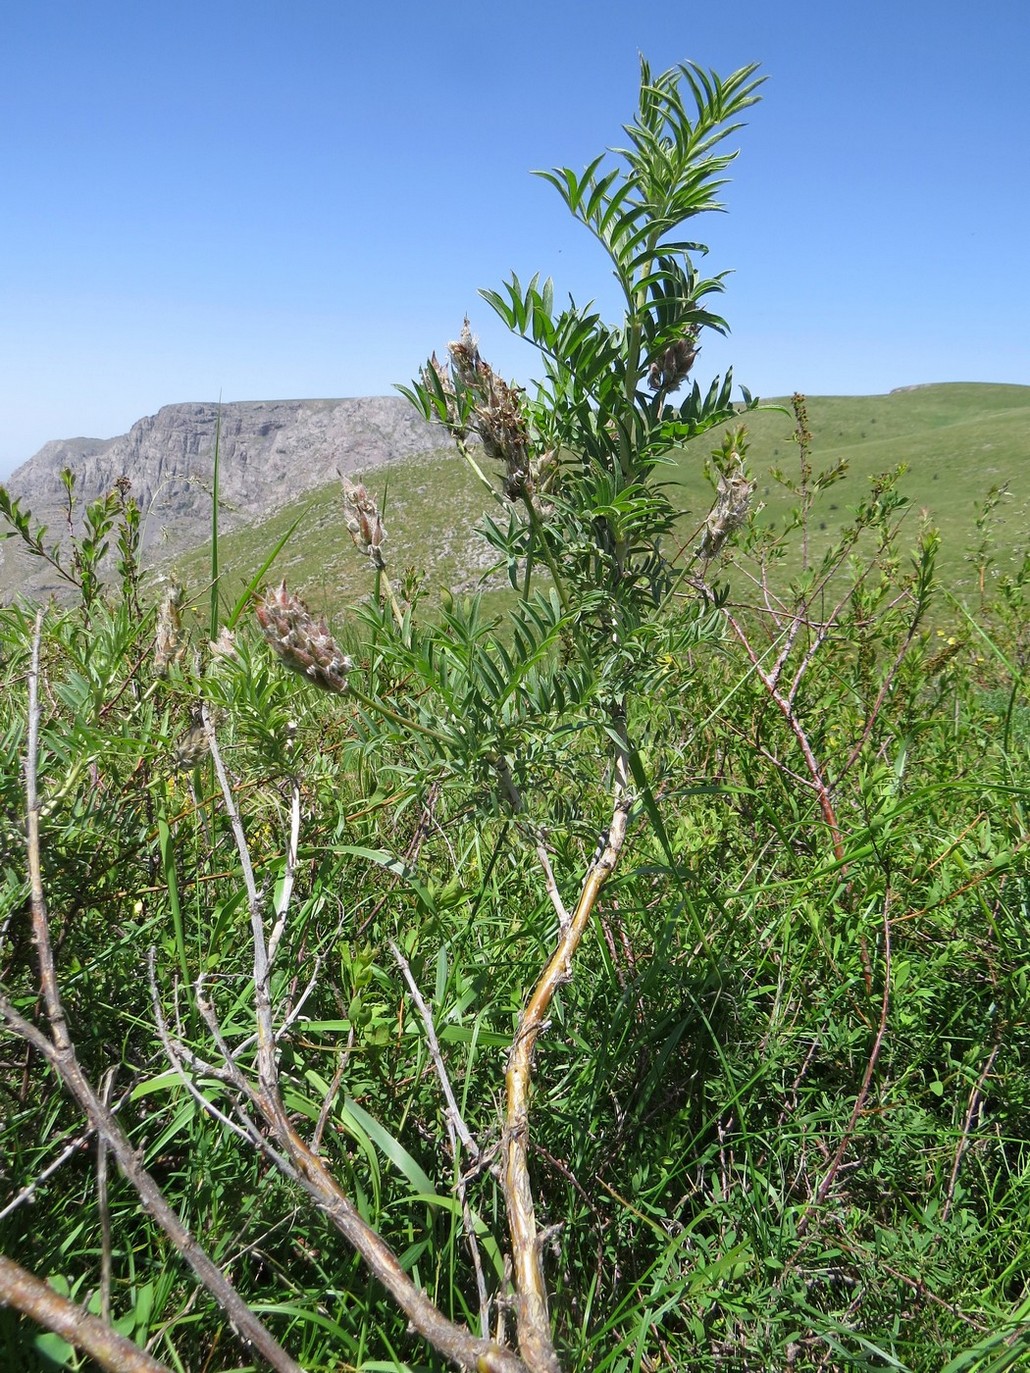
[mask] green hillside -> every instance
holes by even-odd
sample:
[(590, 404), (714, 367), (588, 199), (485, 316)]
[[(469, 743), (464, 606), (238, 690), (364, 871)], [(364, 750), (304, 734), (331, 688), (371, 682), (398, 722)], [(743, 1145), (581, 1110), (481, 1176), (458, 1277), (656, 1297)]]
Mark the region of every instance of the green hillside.
[[(815, 397), (807, 399), (815, 470), (827, 469), (843, 458), (848, 464), (848, 478), (825, 493), (817, 510), (811, 545), (814, 556), (837, 535), (850, 509), (866, 494), (871, 477), (902, 464), (908, 468), (899, 488), (912, 502), (914, 518), (924, 508), (942, 533), (941, 569), (951, 587), (961, 593), (972, 575), (963, 557), (976, 536), (975, 515), (991, 488), (1007, 484), (1010, 490), (995, 512), (994, 526), (1000, 548), (1025, 549), (1030, 522), (1030, 494), (1021, 476), (1030, 457), (1030, 387), (980, 384), (949, 384), (922, 387), (869, 397)], [(792, 440), (793, 418), (786, 415), (766, 412), (749, 416), (751, 466), (759, 484), (758, 494), (768, 505), (761, 519), (782, 526), (793, 501), (766, 474), (774, 465), (790, 475), (797, 468), (798, 450)], [(682, 484), (685, 506), (704, 514), (709, 497), (702, 475), (704, 459), (713, 444), (710, 434), (686, 448), (677, 475)]]
[[(972, 572), (964, 557), (976, 537), (975, 515), (991, 488), (1008, 483), (1009, 491), (993, 516), (999, 547), (1021, 557), (1030, 523), (1030, 493), (1021, 475), (1030, 456), (1030, 386), (971, 384), (930, 385), (877, 396), (812, 397), (807, 400), (816, 471), (847, 460), (848, 477), (823, 495), (817, 508), (811, 543), (813, 555), (832, 540), (876, 473), (906, 464), (901, 490), (912, 502), (913, 521), (924, 508), (942, 531), (942, 574), (958, 593), (972, 586)], [(385, 501), (389, 562), (396, 573), (408, 568), (427, 573), (428, 587), (471, 585), (481, 573), (486, 550), (473, 531), (478, 520), (492, 507), (488, 496), (460, 457), (444, 452), (368, 474), (369, 485)], [(284, 508), (264, 522), (226, 535), (221, 550), (228, 595), (244, 587), (280, 536), (299, 518), (299, 524), (272, 571), (321, 605), (333, 609), (359, 598), (368, 590), (368, 568), (355, 552), (343, 524), (338, 486), (333, 483)], [(793, 499), (768, 476), (774, 466), (790, 474), (799, 460), (791, 415), (769, 408), (745, 417), (751, 438), (750, 463), (765, 508), (758, 519), (779, 526), (787, 519)], [(720, 436), (717, 431), (687, 445), (669, 477), (680, 485), (684, 539), (703, 520), (712, 494), (704, 476), (705, 460)], [(177, 562), (176, 569), (192, 589), (202, 588), (210, 561), (206, 546)], [(767, 402), (770, 407), (789, 404), (781, 399)]]

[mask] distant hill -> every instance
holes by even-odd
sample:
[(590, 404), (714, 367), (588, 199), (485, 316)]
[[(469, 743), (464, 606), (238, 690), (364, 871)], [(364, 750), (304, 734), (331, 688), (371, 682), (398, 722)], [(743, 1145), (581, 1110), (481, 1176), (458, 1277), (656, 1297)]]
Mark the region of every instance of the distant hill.
[[(941, 531), (940, 573), (952, 590), (964, 592), (971, 583), (972, 570), (965, 556), (976, 538), (975, 515), (992, 487), (1009, 486), (990, 523), (999, 548), (1010, 559), (1021, 558), (1030, 541), (1030, 385), (951, 383), (899, 388), (886, 395), (809, 397), (807, 403), (815, 469), (825, 469), (842, 459), (848, 464), (848, 478), (825, 493), (818, 503), (810, 547), (816, 558), (849, 519), (849, 510), (867, 496), (872, 476), (902, 464), (907, 468), (899, 489), (910, 500), (913, 526), (923, 509)], [(764, 474), (773, 466), (796, 475), (798, 460), (791, 419), (773, 412), (747, 416), (752, 442), (750, 458), (759, 482), (758, 495), (769, 503), (763, 519), (782, 525), (792, 503)], [(712, 443), (703, 438), (688, 446), (677, 468), (687, 504), (694, 508), (708, 496), (698, 478), (703, 458)]]
[[(975, 513), (991, 487), (1009, 483), (1010, 492), (996, 510), (992, 523), (1001, 551), (1011, 558), (1023, 556), (1030, 527), (1030, 385), (942, 384), (899, 389), (885, 396), (807, 397), (815, 470), (846, 460), (849, 476), (819, 498), (810, 535), (810, 552), (816, 558), (849, 519), (849, 510), (866, 497), (872, 475), (906, 463), (901, 489), (911, 502), (912, 532), (924, 507), (942, 530), (941, 571), (949, 586), (961, 592), (973, 574), (964, 556), (975, 539)], [(403, 459), (368, 484), (386, 498), (387, 551), (393, 571), (428, 572), (430, 584), (455, 589), (472, 587), (492, 553), (473, 531), (483, 514), (496, 508), (456, 452), (426, 460)], [(370, 587), (367, 561), (357, 556), (342, 525), (338, 483), (316, 489), (251, 526), (237, 529), (222, 542), (223, 566), (229, 568), (226, 594), (238, 593), (279, 538), (297, 518), (301, 521), (274, 567), (317, 605), (337, 610), (360, 598)], [(791, 418), (775, 407), (790, 407), (782, 397), (765, 402), (768, 408), (744, 416), (751, 438), (749, 459), (765, 509), (759, 519), (782, 526), (793, 500), (768, 475), (772, 466), (794, 476), (799, 458)], [(710, 507), (712, 492), (704, 477), (705, 460), (721, 438), (718, 430), (687, 444), (667, 469), (682, 514), (677, 535), (688, 541)], [(176, 562), (190, 587), (202, 589), (210, 558), (205, 544)], [(789, 556), (781, 569), (785, 576), (797, 569)]]
[[(146, 518), (145, 545), (152, 559), (164, 559), (200, 543), (210, 534), (210, 496), (216, 433), (219, 437), (222, 524), (227, 530), (257, 521), (315, 488), (335, 480), (336, 471), (368, 470), (445, 447), (444, 431), (431, 429), (401, 397), (176, 404), (136, 422), (128, 434), (110, 439), (78, 438), (49, 442), (3, 484), (58, 540), (65, 528), (64, 493), (58, 475), (67, 466), (75, 475), (77, 496), (84, 505), (106, 493), (124, 475)], [(0, 543), (0, 598), (14, 594), (47, 595), (59, 585), (49, 570), (23, 552), (15, 539)]]
[[(355, 553), (343, 524), (336, 468), (369, 475), (369, 484), (385, 501), (388, 555), (394, 572), (428, 573), (430, 583), (456, 588), (472, 586), (491, 556), (473, 530), (483, 515), (494, 506), (456, 451), (443, 447), (443, 431), (426, 426), (402, 398), (364, 400), (269, 402), (222, 406), (221, 446), (223, 510), (221, 556), (229, 596), (245, 585), (281, 534), (298, 518), (299, 524), (272, 571), (324, 607), (344, 607), (368, 590), (369, 565)], [(972, 574), (963, 556), (975, 537), (975, 511), (992, 486), (1010, 485), (993, 521), (1000, 547), (1015, 559), (1026, 549), (1030, 524), (1030, 385), (944, 384), (901, 388), (882, 396), (808, 397), (816, 469), (847, 459), (849, 478), (825, 493), (816, 511), (810, 549), (816, 557), (866, 494), (871, 475), (902, 463), (908, 468), (901, 487), (917, 512), (924, 508), (943, 530), (942, 567), (950, 585), (960, 590)], [(7, 487), (57, 532), (61, 524), (59, 470), (67, 464), (76, 472), (89, 499), (103, 493), (124, 471), (148, 516), (148, 545), (152, 563), (175, 557), (176, 568), (195, 592), (203, 590), (209, 558), (210, 480), (216, 405), (169, 406), (119, 440), (73, 440), (48, 445), (12, 477)], [(767, 474), (772, 466), (791, 472), (798, 462), (791, 418), (772, 408), (745, 416), (751, 436), (750, 461), (769, 523), (783, 522), (791, 502)], [(711, 494), (703, 476), (705, 459), (719, 438), (711, 433), (687, 445), (668, 470), (683, 512), (679, 533), (689, 538), (709, 507)], [(0, 592), (48, 590), (46, 579), (27, 580), (27, 561), (10, 540), (0, 545)]]

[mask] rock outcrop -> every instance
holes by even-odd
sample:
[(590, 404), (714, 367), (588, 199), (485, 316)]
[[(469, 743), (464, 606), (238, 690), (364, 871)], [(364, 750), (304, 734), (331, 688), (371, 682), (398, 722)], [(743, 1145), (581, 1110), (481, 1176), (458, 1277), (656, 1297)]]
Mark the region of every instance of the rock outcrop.
[[(205, 541), (211, 525), (211, 492), (216, 435), (219, 441), (220, 522), (225, 530), (256, 520), (310, 490), (334, 480), (337, 470), (350, 475), (447, 446), (445, 431), (428, 425), (403, 398), (381, 397), (353, 399), (174, 404), (136, 422), (127, 435), (107, 440), (80, 438), (49, 442), (3, 485), (48, 531), (46, 544), (59, 540), (65, 527), (65, 497), (59, 474), (67, 466), (76, 476), (76, 500), (83, 506), (108, 492), (120, 477), (127, 477), (145, 520), (144, 545), (154, 561)], [(0, 542), (0, 597), (47, 595), (61, 586), (53, 571), (25, 553), (17, 538)]]

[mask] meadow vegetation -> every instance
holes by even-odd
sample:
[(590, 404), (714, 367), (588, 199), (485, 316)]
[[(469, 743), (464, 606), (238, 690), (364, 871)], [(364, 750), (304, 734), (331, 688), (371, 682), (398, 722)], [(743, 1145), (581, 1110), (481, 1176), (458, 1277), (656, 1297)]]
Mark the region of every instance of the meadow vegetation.
[[(483, 294), (511, 328), (538, 345), (544, 377), (526, 392), (494, 374), (467, 326), (408, 393), (459, 445), (452, 466), (485, 503), (478, 534), (507, 596), (422, 589), (391, 556), (390, 511), (362, 486), (338, 491), (323, 533), (362, 570), (367, 596), (328, 624), (267, 573), (279, 534), (239, 588), (222, 576), (218, 531), (202, 625), (177, 587), (146, 593), (130, 491), (98, 504), (65, 564), (74, 605), (0, 609), (0, 789), (0, 1363), (9, 1368), (440, 1370), (898, 1369), (918, 1373), (1001, 1373), (1030, 1359), (1030, 873), (1027, 804), (1030, 561), (985, 470), (959, 394), (908, 393), (877, 414), (882, 465), (858, 476), (811, 433), (856, 402), (830, 400), (816, 422), (802, 397), (764, 413), (726, 377), (700, 389), (691, 372), (721, 279), (698, 274), (705, 251), (679, 228), (713, 206), (740, 114), (758, 99), (753, 68), (722, 79), (689, 65), (655, 76), (646, 67), (626, 147), (585, 170), (548, 173), (572, 214), (604, 245), (626, 298), (615, 327), (535, 279)], [(906, 495), (904, 413), (909, 403), (936, 407), (941, 439), (982, 505), (972, 539), (956, 549)], [(10, 532), (32, 546), (32, 517), (7, 503)]]
[[(1002, 493), (990, 516), (996, 572), (1013, 571), (1021, 559), (1030, 522), (1030, 492), (1018, 478), (1030, 449), (1030, 386), (951, 383), (910, 388), (880, 396), (808, 397), (813, 457), (820, 469), (846, 461), (849, 482), (821, 504), (809, 538), (813, 550), (824, 551), (841, 536), (866, 485), (880, 472), (904, 464), (898, 487), (915, 514), (925, 509), (941, 536), (938, 579), (957, 595), (975, 595), (978, 574), (968, 555), (978, 540), (976, 520), (992, 487)], [(391, 560), (399, 570), (411, 569), (432, 598), (442, 589), (480, 590), (489, 551), (474, 532), (492, 503), (480, 485), (469, 482), (467, 464), (451, 448), (391, 465), (387, 472), (368, 471), (363, 479), (377, 483), (390, 531)], [(221, 535), (226, 594), (240, 594), (281, 536), (293, 531), (274, 566), (315, 608), (333, 618), (366, 593), (364, 570), (338, 538), (339, 488), (335, 482), (288, 503), (257, 525), (244, 525)], [(770, 473), (791, 462), (793, 426), (787, 398), (768, 399), (748, 416), (759, 523), (784, 530), (791, 517), (793, 497)], [(713, 492), (706, 471), (713, 436), (705, 433), (670, 453), (666, 476), (678, 514), (674, 530), (681, 540), (690, 539), (708, 512)], [(163, 572), (201, 594), (208, 581), (210, 543), (159, 566)], [(801, 549), (787, 545), (780, 565), (788, 575), (797, 571)], [(504, 576), (486, 581), (488, 603)]]

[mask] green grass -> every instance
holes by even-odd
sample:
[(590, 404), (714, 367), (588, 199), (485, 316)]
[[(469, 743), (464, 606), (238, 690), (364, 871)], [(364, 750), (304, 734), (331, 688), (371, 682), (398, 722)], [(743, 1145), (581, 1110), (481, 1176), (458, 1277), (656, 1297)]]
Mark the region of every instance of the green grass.
[[(993, 515), (1000, 560), (1020, 558), (1030, 523), (1030, 491), (1021, 475), (1030, 456), (1030, 386), (948, 383), (878, 396), (808, 398), (815, 472), (846, 459), (849, 476), (822, 496), (814, 513), (810, 550), (816, 558), (848, 522), (848, 512), (866, 495), (871, 476), (903, 463), (908, 467), (899, 489), (912, 503), (913, 517), (924, 509), (942, 533), (942, 574), (947, 585), (961, 596), (975, 591), (975, 574), (965, 555), (976, 541), (975, 514), (992, 487), (1008, 483), (1010, 491)], [(492, 508), (490, 499), (464, 461), (452, 453), (442, 452), (367, 473), (368, 486), (384, 500), (389, 541), (385, 549), (395, 577), (408, 568), (426, 579), (426, 589), (470, 587), (483, 571), (484, 545), (474, 536), (474, 525)], [(299, 526), (270, 573), (270, 580), (283, 576), (316, 606), (332, 611), (356, 601), (370, 589), (370, 569), (354, 550), (343, 523), (339, 487), (335, 482), (289, 504), (264, 521), (220, 536), (224, 601), (233, 602), (282, 533), (300, 516)], [(750, 464), (758, 483), (757, 498), (766, 504), (759, 520), (783, 528), (793, 500), (768, 474), (774, 466), (793, 476), (799, 463), (791, 416), (765, 409), (745, 417), (751, 436)], [(716, 432), (690, 443), (670, 471), (684, 514), (679, 526), (681, 537), (689, 538), (710, 509), (711, 490), (704, 476), (705, 461), (720, 436)], [(206, 584), (211, 552), (206, 545), (175, 561), (176, 572), (198, 596)], [(796, 570), (796, 559), (785, 564), (787, 572)]]
[[(442, 452), (370, 472), (366, 480), (380, 501), (388, 534), (385, 550), (394, 577), (400, 580), (409, 568), (416, 581), (425, 576), (429, 587), (458, 588), (475, 580), (477, 560), (482, 565), (482, 544), (473, 531), (490, 501), (463, 460), (452, 453)], [(355, 602), (369, 590), (372, 573), (368, 562), (356, 552), (344, 523), (339, 483), (331, 483), (280, 509), (263, 521), (219, 535), (223, 599), (230, 604), (245, 587), (267, 553), (300, 516), (299, 525), (269, 573), (269, 582), (285, 577), (291, 587), (306, 595), (312, 604), (328, 610)], [(173, 561), (175, 572), (195, 594), (204, 586), (211, 557), (207, 544)]]
[[(971, 384), (932, 385), (878, 397), (808, 397), (809, 427), (813, 435), (813, 467), (817, 473), (843, 459), (848, 463), (848, 478), (827, 491), (816, 506), (810, 549), (816, 559), (848, 522), (848, 512), (866, 495), (871, 477), (904, 463), (907, 469), (898, 489), (911, 501), (914, 516), (924, 510), (941, 531), (943, 551), (941, 570), (945, 581), (955, 593), (968, 594), (975, 589), (975, 576), (964, 555), (976, 540), (975, 515), (991, 488), (1008, 483), (1010, 492), (994, 513), (994, 531), (1002, 558), (1021, 556), (1030, 522), (1030, 491), (1022, 477), (1030, 454), (1030, 386)], [(750, 463), (758, 482), (757, 498), (767, 502), (761, 520), (782, 529), (794, 500), (767, 475), (773, 466), (795, 477), (799, 461), (792, 416), (763, 412), (746, 417), (751, 437)], [(687, 446), (676, 470), (686, 508), (696, 515), (691, 527), (706, 515), (711, 495), (702, 475), (705, 458), (714, 444), (711, 434)]]

